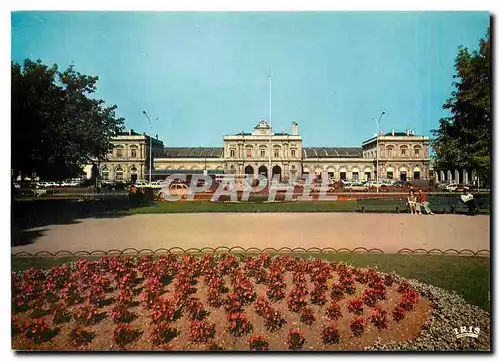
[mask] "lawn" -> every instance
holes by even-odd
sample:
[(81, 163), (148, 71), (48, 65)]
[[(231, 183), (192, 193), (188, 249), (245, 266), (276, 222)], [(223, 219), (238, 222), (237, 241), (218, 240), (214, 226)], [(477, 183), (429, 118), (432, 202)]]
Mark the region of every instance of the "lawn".
[[(427, 255), (414, 255), (343, 253), (326, 253), (319, 256), (329, 261), (344, 262), (356, 267), (375, 266), (382, 272), (395, 272), (404, 277), (416, 279), (427, 284), (431, 284), (456, 293), (464, 297), (467, 302), (477, 305), (484, 309), (489, 311), (488, 293), (490, 289), (490, 259), (485, 257), (451, 256)], [(85, 258), (98, 261), (98, 256), (91, 257), (32, 257), (12, 258), (12, 271), (24, 270), (30, 267), (41, 269), (47, 269), (56, 265), (74, 261), (79, 258)], [(317, 257), (315, 254), (303, 254), (299, 257)]]
[[(263, 203), (259, 201), (253, 203), (249, 202), (233, 203), (215, 203), (207, 201), (155, 202), (148, 206), (133, 208), (122, 212), (126, 214), (174, 213), (241, 212), (247, 213), (270, 212), (373, 212), (395, 213), (399, 212), (403, 213), (407, 211), (405, 200), (391, 199), (364, 199), (362, 200), (328, 201), (273, 203)], [(453, 197), (438, 197), (430, 198), (431, 209), (436, 213), (452, 213), (452, 206), (455, 213), (466, 213), (466, 208), (454, 199)], [(479, 203), (480, 210), (479, 214), (489, 214), (489, 200), (485, 199)]]

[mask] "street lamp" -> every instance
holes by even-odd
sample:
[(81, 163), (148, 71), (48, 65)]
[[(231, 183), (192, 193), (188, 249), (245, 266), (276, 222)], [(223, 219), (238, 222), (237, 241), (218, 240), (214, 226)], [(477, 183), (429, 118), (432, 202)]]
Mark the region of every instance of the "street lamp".
[(376, 191), (378, 194), (379, 190), (379, 129), (380, 121), (382, 117), (385, 113), (383, 110), (379, 118), (378, 117), (378, 121), (375, 117), (374, 120), (376, 120), (377, 125), (376, 144)]
[[(149, 151), (150, 149), (149, 156), (149, 184), (151, 185), (152, 167), (152, 136), (153, 135), (150, 135), (150, 140)], [(152, 127), (151, 121), (146, 111), (143, 111), (143, 113), (147, 118), (149, 122), (151, 130), (151, 133), (152, 134)]]

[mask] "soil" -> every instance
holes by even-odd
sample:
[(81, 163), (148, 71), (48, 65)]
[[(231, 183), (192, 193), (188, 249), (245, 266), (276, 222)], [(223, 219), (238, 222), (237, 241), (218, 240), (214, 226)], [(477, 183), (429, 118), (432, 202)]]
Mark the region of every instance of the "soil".
[[(225, 350), (249, 350), (247, 340), (251, 335), (262, 334), (268, 336), (269, 350), (287, 350), (287, 335), (289, 330), (298, 327), (303, 331), (306, 341), (303, 350), (315, 351), (324, 350), (362, 350), (367, 346), (372, 346), (377, 339), (383, 343), (397, 342), (416, 338), (432, 312), (431, 303), (423, 296), (413, 310), (408, 312), (403, 320), (397, 322), (392, 319), (392, 310), (402, 297), (397, 291), (397, 283), (387, 288), (387, 299), (376, 303), (388, 312), (388, 329), (379, 330), (367, 320), (372, 310), (364, 304), (363, 318), (366, 322), (364, 333), (359, 337), (354, 337), (348, 325), (355, 316), (348, 312), (346, 305), (348, 300), (361, 296), (367, 286), (357, 282), (355, 295), (347, 295), (337, 303), (341, 304), (342, 317), (333, 323), (324, 315), (324, 310), (330, 303), (330, 288), (327, 292), (328, 302), (323, 306), (308, 304), (313, 310), (317, 320), (309, 327), (301, 322), (299, 314), (289, 311), (286, 298), (271, 305), (285, 316), (286, 324), (278, 331), (271, 333), (265, 329), (263, 317), (256, 315), (253, 303), (244, 307), (244, 311), (254, 328), (252, 333), (241, 337), (234, 337), (228, 331), (227, 315), (223, 308), (216, 309), (209, 306), (205, 298), (206, 288), (199, 277), (194, 297), (198, 297), (209, 312), (207, 319), (214, 324), (216, 329), (214, 343)], [(129, 310), (137, 317), (129, 324), (140, 332), (139, 337), (121, 349), (112, 338), (116, 326), (107, 314), (113, 303), (100, 308), (101, 317), (98, 323), (84, 328), (95, 335), (91, 342), (81, 347), (74, 347), (69, 340), (69, 333), (75, 322), (72, 318), (68, 323), (60, 325), (52, 339), (46, 342), (36, 345), (22, 338), (19, 334), (12, 337), (12, 348), (18, 350), (91, 350), (95, 351), (110, 350), (163, 351), (149, 341), (150, 335), (151, 321), (148, 310), (140, 303), (140, 294), (143, 284), (139, 284), (135, 289), (138, 294), (135, 298), (136, 305)], [(201, 345), (190, 342), (187, 333), (190, 321), (184, 315), (170, 325), (180, 331), (177, 337), (168, 343), (168, 349), (175, 351), (187, 351), (208, 350), (208, 344)], [(333, 324), (337, 325), (340, 335), (340, 343), (335, 345), (325, 345), (321, 338), (322, 329)], [(252, 278), (257, 294), (267, 299), (265, 285), (259, 284)], [(30, 318), (30, 311), (15, 315), (20, 325)], [(286, 272), (285, 277), (287, 297), (291, 287), (291, 272)], [(162, 297), (168, 296), (173, 287), (173, 282), (166, 287), (166, 293)], [(107, 294), (107, 298), (113, 299), (118, 294), (116, 290)], [(44, 316), (49, 325), (53, 325), (51, 316)], [(313, 287), (307, 275), (309, 291)], [(70, 313), (80, 305), (69, 307)], [(338, 281), (338, 275), (334, 273), (333, 281)], [(226, 284), (231, 288), (229, 279), (225, 278)]]

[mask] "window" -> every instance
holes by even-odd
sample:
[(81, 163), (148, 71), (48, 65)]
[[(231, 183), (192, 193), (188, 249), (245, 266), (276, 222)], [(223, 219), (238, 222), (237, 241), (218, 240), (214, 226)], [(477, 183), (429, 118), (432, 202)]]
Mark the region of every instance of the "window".
[(402, 146), (401, 149), (401, 154), (402, 156), (406, 156), (407, 154), (407, 148), (406, 146)]
[(387, 154), (389, 158), (392, 157), (393, 157), (393, 147), (387, 147)]
[(252, 156), (252, 150), (251, 148), (247, 148), (246, 151), (246, 156), (249, 158), (253, 157)]
[(121, 168), (117, 168), (116, 173), (116, 177), (114, 178), (118, 181), (124, 180), (123, 179), (123, 170)]
[(420, 178), (420, 173), (419, 171), (415, 171), (413, 175), (413, 179), (415, 180), (419, 180)]
[(107, 169), (103, 169), (101, 173), (101, 177), (103, 181), (105, 181), (109, 180), (109, 171)]
[(230, 157), (235, 157), (235, 149), (230, 149)]
[(131, 147), (131, 157), (133, 158), (137, 157), (137, 148), (135, 147)]
[(391, 171), (387, 171), (386, 173), (387, 179), (393, 179), (393, 172)]
[(260, 157), (265, 157), (266, 155), (266, 151), (264, 150), (260, 150)]
[(276, 149), (274, 151), (274, 157), (277, 158), (279, 157), (279, 151), (280, 150)]
[(365, 179), (369, 181), (370, 179), (371, 181), (371, 172), (365, 172)]
[(291, 157), (295, 158), (296, 156), (296, 149), (291, 149)]
[(418, 157), (420, 153), (420, 148), (414, 148), (414, 153), (415, 157)]
[(121, 148), (117, 148), (116, 151), (116, 156), (119, 158), (123, 157), (123, 148), (119, 147)]
[(342, 180), (346, 180), (346, 172), (340, 172), (340, 179)]
[(407, 175), (406, 171), (400, 171), (400, 180), (404, 182), (406, 182), (407, 179)]

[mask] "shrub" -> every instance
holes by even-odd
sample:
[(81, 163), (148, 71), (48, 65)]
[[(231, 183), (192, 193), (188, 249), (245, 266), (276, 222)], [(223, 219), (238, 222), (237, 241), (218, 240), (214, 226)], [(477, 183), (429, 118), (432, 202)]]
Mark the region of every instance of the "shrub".
[(312, 325), (316, 320), (316, 318), (311, 308), (309, 307), (304, 307), (302, 310), (300, 318), (301, 322), (305, 323), (307, 325)]
[(361, 315), (363, 312), (363, 300), (358, 298), (359, 299), (353, 299), (349, 301), (348, 300), (347, 307), (349, 312), (357, 315)]
[(405, 309), (398, 305), (397, 304), (392, 313), (393, 317), (394, 320), (397, 321), (403, 320), (406, 314), (406, 313)]
[(158, 323), (164, 321), (168, 323), (175, 321), (177, 315), (175, 307), (173, 303), (170, 299), (161, 299), (152, 309), (150, 314), (152, 319), (153, 323)]
[(408, 281), (401, 281), (403, 282), (399, 283), (397, 290), (399, 293), (403, 293), (412, 288)]
[(254, 301), (256, 296), (256, 293), (253, 286), (251, 281), (248, 278), (242, 277), (241, 278), (237, 278), (236, 283), (234, 287), (234, 293), (237, 295), (240, 302), (243, 305), (250, 303)]
[(341, 284), (336, 283), (332, 285), (331, 297), (334, 301), (338, 301), (342, 299), (344, 296), (345, 287)]
[(95, 335), (93, 333), (89, 332), (81, 327), (82, 326), (74, 326), (69, 333), (69, 338), (72, 344), (77, 347), (87, 343), (91, 342)]
[(165, 345), (173, 339), (178, 335), (178, 330), (170, 326), (170, 324), (166, 321), (163, 320), (153, 325), (151, 332), (151, 340), (154, 345), (161, 346)]
[(294, 350), (302, 349), (305, 343), (305, 338), (303, 333), (300, 329), (296, 328), (289, 330), (287, 338), (288, 348)]
[(241, 312), (242, 312), (242, 306), (243, 306), (239, 299), (238, 295), (234, 294), (228, 294), (224, 302), (224, 308), (227, 313), (230, 314)]
[(255, 335), (251, 337), (246, 341), (249, 343), (249, 349), (252, 351), (265, 351), (269, 350), (269, 346), (268, 341), (266, 336), (262, 335)]
[(271, 308), (270, 308), (265, 315), (265, 318), (264, 325), (269, 332), (273, 332), (278, 330), (282, 328), (286, 321), (283, 315), (278, 311)]
[(189, 337), (190, 341), (197, 343), (207, 343), (212, 340), (215, 336), (215, 324), (211, 324), (206, 320), (195, 320), (190, 323), (189, 330)]
[(295, 286), (291, 291), (289, 295), (287, 304), (288, 304), (289, 309), (293, 312), (300, 312), (307, 304), (307, 303), (303, 290)]
[(23, 336), (24, 337), (35, 343), (39, 343), (44, 342), (49, 340), (51, 335), (51, 331), (47, 323), (41, 318), (36, 318), (31, 320), (26, 321), (22, 328)]
[(342, 317), (341, 308), (339, 304), (333, 302), (325, 309), (325, 313), (328, 318), (335, 321), (341, 317)]
[(71, 317), (68, 312), (66, 307), (62, 302), (58, 302), (54, 304), (51, 314), (53, 318), (53, 323), (55, 324), (59, 324), (64, 323), (69, 321)]
[(217, 308), (221, 307), (224, 303), (224, 299), (220, 293), (220, 292), (214, 289), (208, 289), (206, 297), (208, 305), (212, 307)]
[(322, 284), (315, 284), (314, 288), (311, 292), (311, 303), (313, 304), (322, 306), (323, 305), (327, 302), (326, 291), (327, 287)]
[(394, 281), (394, 276), (390, 274), (386, 274), (384, 277), (384, 284), (389, 287), (393, 285)]
[(373, 307), (376, 303), (378, 298), (377, 295), (377, 291), (369, 288), (366, 288), (364, 292), (363, 299), (362, 297), (364, 304), (365, 304), (370, 307)]
[(323, 329), (322, 333), (322, 337), (323, 343), (328, 344), (338, 344), (340, 341), (340, 335), (336, 325), (334, 324), (331, 326), (327, 327)]
[(361, 317), (357, 317), (352, 320), (350, 324), (350, 328), (354, 336), (359, 337), (364, 331), (365, 322), (363, 318)]
[(388, 327), (388, 323), (386, 315), (387, 315), (387, 312), (379, 307), (375, 307), (370, 317), (370, 321), (379, 329), (385, 329)]
[(115, 343), (121, 347), (122, 347), (136, 339), (139, 333), (129, 325), (124, 323), (119, 323), (121, 324), (118, 324), (114, 331), (114, 339)]
[(254, 304), (256, 314), (260, 316), (264, 316), (271, 308), (271, 306), (270, 302), (263, 298), (264, 297), (258, 296)]
[(186, 309), (188, 316), (190, 320), (202, 320), (208, 313), (204, 308), (202, 303), (201, 303), (199, 299), (195, 298), (189, 298), (186, 304)]
[(228, 319), (229, 323), (229, 328), (228, 326), (229, 331), (232, 335), (236, 337), (240, 337), (251, 332), (253, 328), (253, 326), (250, 322), (246, 317), (246, 315), (242, 312), (237, 312), (229, 315)]
[(96, 319), (95, 319), (97, 315), (97, 309), (95, 306), (89, 305), (84, 305), (79, 307), (75, 310), (74, 317), (75, 321), (80, 324), (88, 326), (94, 323)]
[(118, 324), (119, 323), (127, 323), (131, 322), (134, 317), (134, 315), (129, 311), (128, 306), (122, 303), (117, 303), (111, 308), (110, 313), (110, 315), (113, 321)]
[(413, 309), (413, 306), (418, 303), (419, 299), (419, 293), (416, 291), (412, 289), (407, 289), (403, 294), (401, 298), (400, 306), (406, 310), (407, 311)]

